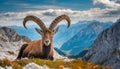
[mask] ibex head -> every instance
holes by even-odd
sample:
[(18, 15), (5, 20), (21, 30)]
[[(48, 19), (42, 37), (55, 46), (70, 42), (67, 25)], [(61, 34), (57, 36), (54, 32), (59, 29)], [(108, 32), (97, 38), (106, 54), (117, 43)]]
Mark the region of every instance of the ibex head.
[(54, 20), (53, 21), (50, 25), (50, 26), (48, 29), (41, 20), (35, 16), (28, 16), (24, 18), (23, 24), (26, 29), (26, 22), (30, 20), (31, 20), (38, 24), (39, 26), (40, 28), (41, 26), (41, 29), (35, 28), (38, 33), (42, 36), (42, 42), (45, 46), (49, 46), (52, 42), (53, 35), (58, 31), (59, 27), (55, 28), (57, 24), (61, 21), (65, 19), (67, 21), (68, 25), (69, 28), (70, 24), (70, 20), (69, 16), (65, 15), (60, 15), (62, 16), (59, 16)]

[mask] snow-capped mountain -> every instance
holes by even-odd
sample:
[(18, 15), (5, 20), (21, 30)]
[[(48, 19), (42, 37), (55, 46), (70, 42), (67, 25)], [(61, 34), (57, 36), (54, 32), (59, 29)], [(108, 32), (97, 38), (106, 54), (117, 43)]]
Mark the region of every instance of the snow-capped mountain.
[(101, 32), (105, 29), (111, 26), (113, 24), (111, 23), (103, 23), (96, 21), (92, 21), (88, 23), (87, 22), (87, 26), (80, 30), (79, 31), (76, 35), (74, 35), (71, 39), (67, 41), (62, 45), (60, 49), (68, 54), (68, 56), (77, 54), (81, 52), (81, 50), (86, 49), (84, 48), (89, 48), (92, 44), (100, 32)]

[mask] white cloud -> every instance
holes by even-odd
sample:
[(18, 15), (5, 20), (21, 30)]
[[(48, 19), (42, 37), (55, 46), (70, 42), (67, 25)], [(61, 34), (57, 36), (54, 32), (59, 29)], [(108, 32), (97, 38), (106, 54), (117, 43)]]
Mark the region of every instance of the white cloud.
[(37, 6), (28, 6), (25, 8), (29, 8), (42, 9), (59, 9), (57, 8), (62, 9), (63, 7), (56, 6), (50, 5), (40, 5), (42, 6), (39, 5)]
[(109, 0), (93, 0), (93, 3), (96, 5), (103, 5), (110, 8), (120, 8), (120, 3), (118, 1), (120, 0), (111, 0), (113, 1)]
[[(72, 23), (75, 23), (81, 20), (92, 20), (107, 21), (116, 21), (116, 18), (117, 20), (120, 16), (120, 13), (118, 12), (117, 16), (116, 14), (113, 14), (113, 13), (118, 11), (118, 8), (117, 10), (115, 9), (108, 9), (110, 8), (103, 9), (97, 8), (93, 8), (88, 10), (83, 11), (79, 11), (68, 9), (53, 9), (43, 10), (35, 11), (19, 12), (9, 12), (2, 14), (0, 14), (0, 25), (4, 26), (11, 25), (17, 25), (22, 26), (22, 24), (23, 18), (27, 16), (28, 15), (33, 15), (39, 17), (45, 24), (49, 24), (58, 16), (62, 14), (66, 14), (70, 16)], [(32, 22), (28, 22), (30, 23), (26, 23), (29, 25), (36, 24)], [(62, 21), (61, 23), (63, 23)]]
[(120, 11), (119, 13), (120, 9), (120, 0), (93, 0), (93, 4), (95, 5), (99, 5), (107, 7), (101, 10), (104, 10), (101, 12), (107, 12), (105, 13), (101, 16), (101, 18), (97, 18), (104, 21), (116, 21), (116, 19), (120, 18)]

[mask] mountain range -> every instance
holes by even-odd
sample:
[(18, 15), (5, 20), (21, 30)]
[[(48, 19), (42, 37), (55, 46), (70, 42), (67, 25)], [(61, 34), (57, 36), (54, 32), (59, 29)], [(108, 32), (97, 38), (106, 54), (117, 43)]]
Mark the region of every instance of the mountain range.
[(76, 34), (62, 45), (60, 49), (62, 51), (66, 53), (67, 55), (68, 56), (73, 55), (77, 55), (83, 50), (86, 48), (89, 48), (91, 46), (98, 35), (100, 33), (104, 30), (108, 28), (113, 24), (109, 22), (107, 23), (103, 23), (96, 21), (92, 21), (88, 23), (87, 23), (86, 27), (85, 27), (80, 30), (78, 30), (80, 31)]
[[(66, 25), (58, 25), (59, 27), (59, 31), (55, 34), (53, 40), (54, 38), (54, 47), (59, 48), (65, 43), (75, 36), (77, 33), (78, 35), (78, 31), (79, 33), (82, 29), (87, 28), (88, 25), (94, 22), (97, 22), (95, 20), (91, 21), (80, 21), (74, 24), (71, 24), (71, 25), (68, 29)], [(35, 25), (34, 25), (27, 26), (27, 29), (23, 28), (25, 27), (19, 26), (9, 26), (9, 28), (15, 29), (18, 33), (18, 34), (22, 35), (27, 36), (32, 40), (41, 39), (41, 36), (36, 32), (34, 28), (37, 28), (35, 27), (39, 28), (39, 26)], [(107, 27), (113, 23), (110, 22), (105, 23), (103, 24), (107, 26), (105, 27)]]
[[(89, 48), (92, 44), (94, 40), (95, 40), (99, 33), (108, 28), (114, 23), (110, 22), (105, 22), (105, 23), (93, 20), (94, 21), (79, 21), (78, 23), (72, 24), (71, 25), (68, 29), (66, 25), (58, 25), (59, 27), (59, 31), (55, 34), (53, 40), (54, 38), (54, 47), (57, 48), (66, 54), (66, 56), (74, 56), (78, 55), (83, 51), (84, 51), (85, 48)], [(30, 25), (32, 26), (27, 26), (27, 29), (23, 28), (25, 27), (17, 26), (9, 26), (9, 28), (15, 29), (18, 33), (19, 34), (24, 36), (28, 36), (31, 40), (41, 39), (41, 36), (36, 32), (34, 28), (37, 28), (35, 27), (39, 28), (39, 26), (35, 25)]]
[[(62, 44), (71, 38), (76, 34), (80, 31), (78, 30), (80, 30), (85, 27), (86, 27), (87, 23), (89, 23), (89, 21), (79, 21), (78, 23), (74, 24), (72, 24), (68, 29), (66, 25), (57, 25), (59, 26), (59, 30), (54, 36), (54, 47), (60, 48)], [(41, 39), (41, 37), (35, 30), (35, 28), (41, 28), (39, 26), (35, 25), (34, 25), (27, 26), (27, 29), (23, 28), (25, 27), (19, 26), (7, 26), (10, 28), (15, 29), (18, 33), (18, 34), (22, 35), (27, 36), (32, 40)]]

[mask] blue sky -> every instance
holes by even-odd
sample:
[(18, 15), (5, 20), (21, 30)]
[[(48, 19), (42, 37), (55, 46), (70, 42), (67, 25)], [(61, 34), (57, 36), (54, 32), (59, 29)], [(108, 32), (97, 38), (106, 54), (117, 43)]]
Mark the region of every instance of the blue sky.
[[(0, 12), (15, 12), (26, 11), (35, 10), (39, 10), (48, 9), (50, 5), (51, 6), (54, 8), (55, 8), (55, 7), (59, 9), (60, 7), (60, 9), (64, 9), (65, 7), (65, 9), (80, 10), (85, 10), (95, 7), (97, 7), (93, 5), (93, 1), (91, 0), (0, 0)], [(41, 8), (44, 6), (46, 6), (46, 8)]]
[[(114, 22), (118, 19), (120, 18), (120, 0), (0, 0), (0, 26), (16, 25), (21, 26), (22, 26), (22, 24), (23, 18), (27, 16), (28, 15), (33, 15), (39, 17), (45, 24), (49, 24), (58, 16), (63, 15), (61, 14), (65, 14), (71, 17), (72, 24), (79, 22), (77, 21), (91, 20), (95, 20), (105, 22), (111, 21)], [(30, 25), (31, 25), (35, 24), (32, 22), (27, 23)], [(64, 23), (63, 21), (61, 24)]]

